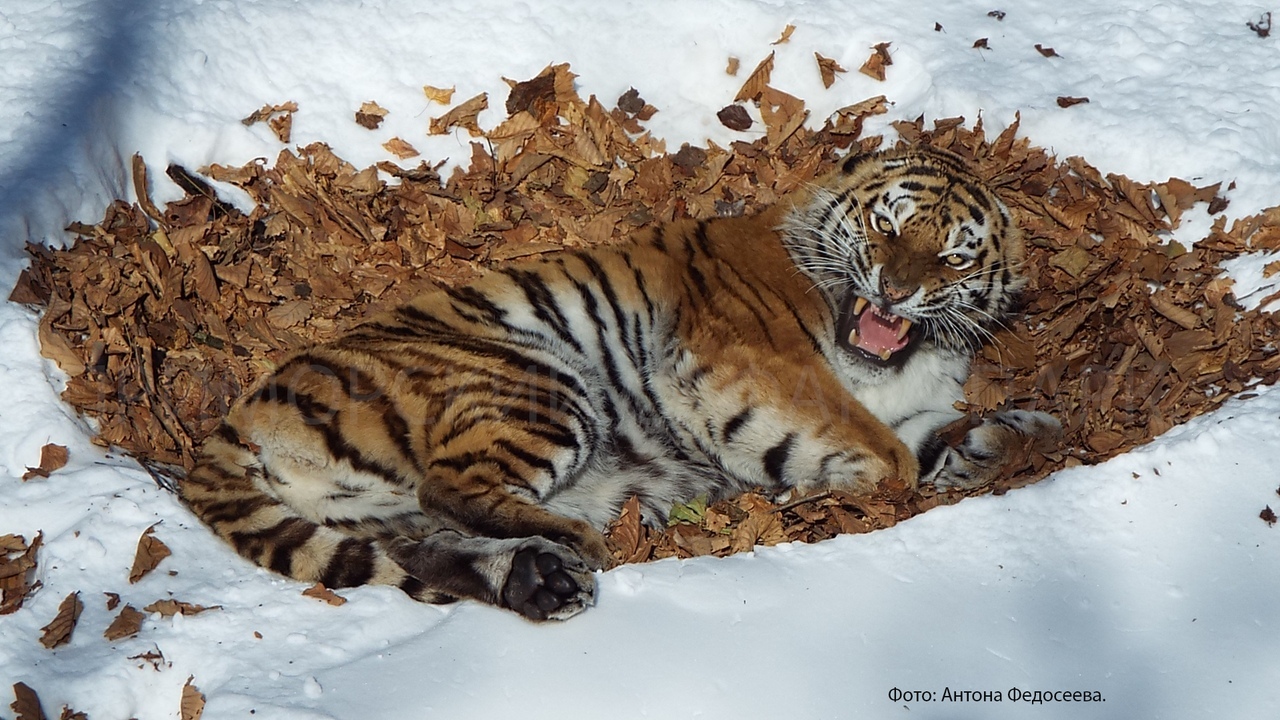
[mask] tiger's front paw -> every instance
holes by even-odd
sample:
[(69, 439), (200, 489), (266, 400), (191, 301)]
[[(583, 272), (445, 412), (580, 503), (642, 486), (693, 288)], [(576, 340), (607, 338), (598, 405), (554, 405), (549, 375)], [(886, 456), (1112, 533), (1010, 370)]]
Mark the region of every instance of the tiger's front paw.
[(533, 621), (564, 620), (581, 612), (588, 606), (594, 604), (595, 580), (586, 563), (569, 548), (537, 538), (528, 546), (517, 551), (513, 557), (510, 571), (502, 588), (501, 597), (504, 606)]
[(1057, 419), (1043, 412), (1018, 410), (1010, 410), (989, 415), (980, 424), (969, 431), (960, 446), (947, 448), (930, 481), (939, 489), (971, 489), (984, 486), (999, 478), (1012, 464), (1025, 458), (1026, 453), (1032, 450), (1048, 451), (1058, 444), (1062, 436), (1062, 427)]

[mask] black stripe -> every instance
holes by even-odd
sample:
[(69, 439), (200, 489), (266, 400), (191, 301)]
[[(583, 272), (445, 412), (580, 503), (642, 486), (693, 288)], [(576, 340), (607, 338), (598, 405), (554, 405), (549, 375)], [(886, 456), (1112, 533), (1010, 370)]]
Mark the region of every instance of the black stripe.
[(445, 288), (445, 292), (455, 301), (459, 302), (481, 311), (492, 323), (506, 327), (505, 318), (508, 312), (495, 303), (482, 293), (473, 287), (464, 286), (459, 288)]
[(685, 249), (688, 256), (687, 261), (687, 270), (690, 278), (696, 287), (700, 295), (704, 298), (708, 297), (710, 293), (705, 277), (695, 265), (696, 255), (692, 240), (687, 236), (685, 238)]
[(217, 525), (224, 522), (239, 520), (247, 517), (261, 508), (282, 505), (280, 501), (267, 495), (258, 493), (250, 496), (217, 501), (204, 504), (193, 503), (193, 508), (202, 520), (210, 525)]
[(700, 220), (697, 224), (694, 236), (698, 243), (699, 248), (703, 254), (710, 258), (715, 258), (714, 254), (711, 249), (711, 244), (707, 233), (708, 221), (704, 220)]
[(328, 563), (320, 581), (327, 588), (353, 587), (366, 584), (373, 574), (374, 566), (374, 550), (370, 541), (353, 538), (346, 538), (339, 545)]
[(795, 440), (795, 433), (788, 433), (782, 441), (765, 452), (763, 458), (764, 470), (775, 485), (784, 485), (785, 468)]
[(577, 352), (582, 354), (582, 348), (572, 333), (570, 325), (557, 299), (543, 279), (535, 273), (511, 268), (499, 271), (508, 276), (523, 292), (536, 317), (553, 330), (558, 337)]
[(493, 445), (501, 449), (535, 470), (542, 470), (552, 477), (555, 478), (555, 465), (549, 460), (526, 450), (506, 439), (500, 439), (494, 441)]
[(292, 558), (295, 551), (309, 540), (317, 530), (317, 524), (300, 517), (294, 517), (282, 521), (262, 533), (274, 537), (272, 552), (266, 565), (272, 570), (283, 575), (292, 575)]
[(753, 408), (747, 407), (742, 410), (729, 419), (725, 424), (722, 431), (722, 436), (725, 443), (732, 442), (736, 433), (743, 428), (753, 414)]

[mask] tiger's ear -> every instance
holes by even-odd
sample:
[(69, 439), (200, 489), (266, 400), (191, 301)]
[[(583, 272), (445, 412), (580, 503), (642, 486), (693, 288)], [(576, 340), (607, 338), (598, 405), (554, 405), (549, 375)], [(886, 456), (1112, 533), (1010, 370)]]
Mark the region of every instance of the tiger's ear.
[(841, 172), (847, 175), (855, 174), (859, 169), (867, 163), (875, 161), (882, 155), (884, 151), (877, 151), (875, 152), (860, 152), (852, 153), (843, 160), (840, 166)]

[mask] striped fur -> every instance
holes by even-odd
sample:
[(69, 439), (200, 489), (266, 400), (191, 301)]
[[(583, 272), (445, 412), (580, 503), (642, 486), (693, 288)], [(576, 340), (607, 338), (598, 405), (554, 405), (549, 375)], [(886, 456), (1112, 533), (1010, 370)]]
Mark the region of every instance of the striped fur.
[[(539, 619), (570, 617), (594, 601), (593, 571), (612, 562), (601, 531), (631, 494), (640, 498), (646, 522), (662, 524), (672, 504), (704, 495), (712, 500), (753, 488), (778, 494), (836, 487), (867, 493), (894, 477), (912, 485), (923, 474), (943, 486), (987, 483), (1022, 439), (1050, 436), (1055, 423), (1038, 413), (1005, 414), (978, 426), (959, 450), (944, 449), (935, 432), (960, 415), (954, 410), (973, 350), (1012, 306), (1023, 246), (1007, 209), (951, 155), (916, 149), (853, 158), (820, 185), (755, 217), (675, 222), (619, 244), (498, 269), (470, 285), (427, 293), (334, 341), (294, 355), (235, 405), (182, 486), (182, 496), (198, 515), (248, 559), (282, 574), (332, 587), (390, 583), (429, 603), (472, 598)], [(894, 348), (886, 360), (848, 341), (848, 328)], [(909, 326), (904, 340), (889, 336)]]

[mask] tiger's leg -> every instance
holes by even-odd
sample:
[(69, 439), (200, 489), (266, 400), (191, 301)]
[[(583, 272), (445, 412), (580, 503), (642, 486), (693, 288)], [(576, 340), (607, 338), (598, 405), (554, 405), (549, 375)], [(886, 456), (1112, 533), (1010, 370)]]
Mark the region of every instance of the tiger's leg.
[[(553, 513), (540, 503), (572, 482), (591, 454), (589, 423), (580, 412), (575, 420), (573, 407), (535, 407), (533, 412), (499, 412), (478, 403), (458, 403), (434, 430), (433, 450), (424, 463), (424, 475), (418, 486), (418, 503), (426, 515), (441, 517), (467, 537), (463, 553), (483, 553), (496, 594), (494, 602), (535, 619), (569, 616), (591, 602), (594, 584), (589, 571), (612, 565), (612, 556), (600, 531), (582, 519)], [(457, 542), (445, 537), (433, 537), (414, 545), (399, 544), (395, 556), (409, 572), (418, 577), (452, 573), (449, 563), (458, 556)], [(438, 552), (439, 543), (448, 543), (449, 552)]]
[(718, 453), (720, 461), (731, 474), (774, 492), (792, 489), (805, 493), (836, 487), (867, 495), (892, 483), (914, 489), (919, 472), (915, 456), (894, 433), (853, 398), (820, 360), (798, 361), (793, 358), (766, 357), (730, 350), (719, 353), (716, 364), (703, 366), (687, 353), (677, 365), (666, 400), (681, 407), (681, 414), (697, 420), (688, 426), (702, 444)]
[(467, 598), (510, 609), (532, 620), (565, 619), (579, 613), (594, 602), (594, 577), (583, 560), (563, 546), (542, 537), (510, 538), (473, 537), (451, 530), (442, 530), (419, 540), (403, 537), (382, 541), (388, 556), (419, 582), (447, 598), (435, 597), (434, 601)]
[(1027, 452), (1033, 449), (1049, 449), (1061, 439), (1062, 431), (1059, 421), (1046, 413), (1020, 410), (1009, 410), (989, 415), (967, 433), (963, 441), (956, 447), (946, 446), (939, 438), (936, 442), (941, 451), (926, 479), (937, 487), (968, 489), (984, 486), (999, 478), (1012, 464), (1024, 458)]

